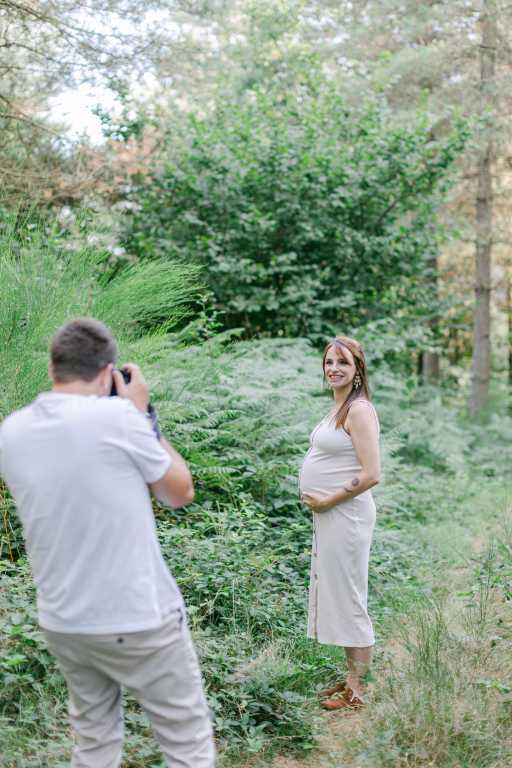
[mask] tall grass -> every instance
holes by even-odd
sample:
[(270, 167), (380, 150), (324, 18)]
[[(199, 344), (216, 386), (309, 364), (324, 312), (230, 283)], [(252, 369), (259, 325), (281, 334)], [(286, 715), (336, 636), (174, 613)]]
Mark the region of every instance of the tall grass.
[(92, 309), (93, 314), (109, 324), (120, 336), (130, 338), (139, 337), (151, 332), (166, 333), (174, 328), (190, 315), (191, 305), (198, 297), (198, 269), (192, 266), (165, 261), (131, 265), (95, 293)]
[(14, 215), (3, 214), (0, 223), (0, 332), (2, 342), (0, 346), (0, 368), (2, 372), (2, 386), (0, 390), (0, 416), (5, 416), (9, 411), (26, 403), (47, 383), (47, 346), (51, 334), (66, 317), (90, 313), (94, 284), (89, 255), (78, 253), (58, 253), (58, 243), (48, 239), (42, 229), (27, 222), (21, 225)]
[(123, 343), (150, 330), (167, 331), (181, 323), (199, 292), (196, 270), (170, 262), (133, 266), (105, 285), (101, 279), (101, 255), (86, 247), (71, 247), (56, 229), (0, 210), (0, 369), (2, 373), (2, 386), (0, 390), (0, 418), (29, 401), (43, 388), (48, 387), (47, 368), (48, 342), (57, 327), (67, 320), (77, 316), (92, 315), (110, 325)]
[(510, 531), (501, 528), (503, 535), (499, 559), (494, 544), (481, 555), (468, 590), (461, 594), (458, 605), (427, 601), (418, 605), (401, 628), (401, 651), (376, 675), (374, 699), (363, 728), (351, 744), (345, 756), (349, 766), (365, 758), (363, 763), (371, 768), (422, 768), (429, 765), (438, 768), (505, 768), (512, 763), (512, 747), (511, 666), (509, 649), (512, 636), (503, 588), (512, 569)]

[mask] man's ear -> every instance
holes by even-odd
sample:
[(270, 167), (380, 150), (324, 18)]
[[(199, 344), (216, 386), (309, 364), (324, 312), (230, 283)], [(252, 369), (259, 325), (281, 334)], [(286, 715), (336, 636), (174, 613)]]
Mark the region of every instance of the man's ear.
[(101, 370), (99, 375), (100, 377), (100, 384), (104, 390), (110, 390), (111, 385), (112, 381), (112, 372), (114, 367), (113, 363), (110, 363)]
[(53, 366), (51, 361), (49, 361), (48, 364), (48, 376), (51, 382), (54, 383), (55, 379), (54, 380), (54, 375)]

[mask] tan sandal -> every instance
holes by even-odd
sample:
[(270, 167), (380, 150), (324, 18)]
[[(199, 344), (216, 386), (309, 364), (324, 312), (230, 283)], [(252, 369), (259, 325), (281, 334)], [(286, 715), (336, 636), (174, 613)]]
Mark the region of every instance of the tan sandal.
[(321, 702), (321, 706), (325, 709), (331, 711), (340, 709), (359, 710), (367, 704), (354, 693), (350, 688), (345, 687), (345, 689), (341, 692), (334, 693), (330, 698), (323, 699)]
[(341, 681), (332, 687), (319, 691), (317, 695), (321, 699), (330, 697), (337, 693), (343, 693), (346, 688), (346, 681)]
[(359, 709), (366, 706), (366, 702), (355, 694), (353, 690), (347, 687), (344, 694), (347, 702), (347, 706), (352, 709)]

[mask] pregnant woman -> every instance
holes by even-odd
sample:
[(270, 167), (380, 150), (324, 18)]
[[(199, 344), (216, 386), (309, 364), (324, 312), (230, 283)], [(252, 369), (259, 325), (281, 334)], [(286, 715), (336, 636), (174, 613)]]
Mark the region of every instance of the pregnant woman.
[(312, 432), (310, 447), (304, 459), (300, 474), (301, 499), (313, 512), (313, 538), (308, 621), (308, 636), (323, 644), (344, 646), (347, 659), (348, 673), (346, 680), (319, 694), (325, 709), (358, 708), (365, 704), (361, 678), (370, 667), (375, 634), (367, 610), (368, 562), (375, 517), (375, 506), (370, 489), (379, 482), (380, 471), (378, 418), (370, 399), (364, 353), (358, 342), (346, 336), (337, 336), (324, 350), (322, 372), (333, 393), (334, 406)]

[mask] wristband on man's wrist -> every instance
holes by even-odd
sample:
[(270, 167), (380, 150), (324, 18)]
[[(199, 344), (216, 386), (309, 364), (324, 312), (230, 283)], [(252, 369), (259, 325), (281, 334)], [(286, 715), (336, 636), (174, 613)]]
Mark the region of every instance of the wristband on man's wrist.
[(161, 436), (161, 432), (159, 427), (159, 423), (158, 416), (156, 409), (149, 402), (147, 409), (146, 416), (150, 422), (153, 430), (157, 439), (160, 440)]

